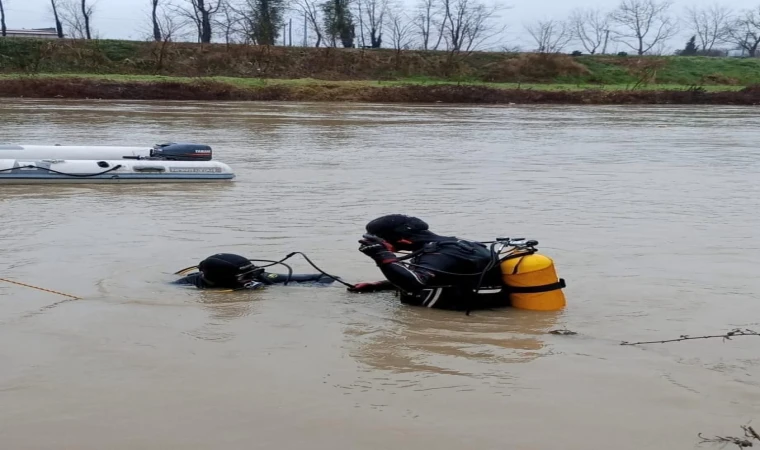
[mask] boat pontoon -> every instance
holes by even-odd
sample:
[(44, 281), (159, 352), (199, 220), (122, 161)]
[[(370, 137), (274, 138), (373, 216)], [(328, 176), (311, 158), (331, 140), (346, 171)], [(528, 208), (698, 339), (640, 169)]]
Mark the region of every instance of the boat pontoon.
[(212, 148), (206, 145), (187, 143), (168, 143), (147, 147), (109, 146), (70, 146), (14, 145), (0, 144), (0, 184), (81, 183), (149, 183), (230, 181), (236, 176), (227, 164), (212, 159)]

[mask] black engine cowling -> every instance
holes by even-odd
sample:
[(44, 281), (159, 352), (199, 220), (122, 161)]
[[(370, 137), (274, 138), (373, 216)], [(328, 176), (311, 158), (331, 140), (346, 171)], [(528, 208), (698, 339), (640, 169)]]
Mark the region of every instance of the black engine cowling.
[(201, 144), (185, 143), (169, 143), (165, 144), (158, 144), (150, 151), (150, 158), (179, 161), (207, 161), (212, 159), (212, 150), (210, 146)]

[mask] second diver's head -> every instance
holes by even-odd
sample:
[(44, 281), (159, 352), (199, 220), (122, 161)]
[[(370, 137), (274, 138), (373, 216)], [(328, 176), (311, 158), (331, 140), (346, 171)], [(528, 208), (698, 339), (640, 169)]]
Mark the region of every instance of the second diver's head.
[(390, 214), (375, 219), (369, 222), (366, 226), (367, 233), (377, 236), (393, 245), (395, 250), (409, 250), (413, 251), (423, 247), (425, 243), (447, 239), (430, 231), (427, 223), (419, 218), (411, 216), (399, 214)]
[(209, 284), (215, 287), (230, 288), (240, 288), (256, 278), (263, 270), (263, 269), (256, 266), (248, 259), (239, 255), (226, 253), (218, 253), (203, 260), (198, 267), (204, 280)]

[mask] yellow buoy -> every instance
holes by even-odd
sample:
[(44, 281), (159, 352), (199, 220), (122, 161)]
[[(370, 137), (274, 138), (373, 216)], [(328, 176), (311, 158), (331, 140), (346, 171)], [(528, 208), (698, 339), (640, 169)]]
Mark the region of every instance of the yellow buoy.
[(508, 286), (512, 306), (519, 309), (542, 311), (554, 311), (563, 309), (566, 304), (565, 296), (562, 290), (565, 286), (565, 281), (557, 276), (553, 260), (546, 256), (535, 253), (522, 256), (517, 256), (503, 260), (500, 265), (504, 283)]

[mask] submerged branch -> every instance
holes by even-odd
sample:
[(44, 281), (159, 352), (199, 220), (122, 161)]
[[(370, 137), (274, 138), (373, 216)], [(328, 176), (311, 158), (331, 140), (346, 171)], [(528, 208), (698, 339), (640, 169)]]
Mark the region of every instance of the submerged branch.
[(626, 341), (623, 342), (619, 345), (633, 345), (663, 343), (677, 342), (681, 341), (702, 339), (721, 338), (724, 340), (731, 340), (732, 337), (739, 336), (760, 336), (760, 333), (747, 329), (744, 330), (740, 329), (735, 329), (727, 333), (719, 335), (712, 335), (692, 337), (687, 335), (681, 335), (681, 337), (676, 339), (652, 341), (638, 342), (630, 343)]
[(740, 448), (753, 447), (753, 440), (760, 442), (760, 435), (750, 426), (744, 426), (740, 427), (744, 430), (744, 437), (721, 436), (717, 436), (713, 438), (704, 438), (700, 432), (697, 436), (702, 439), (700, 443), (713, 443), (732, 444), (736, 445)]

